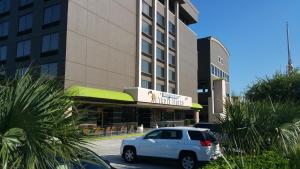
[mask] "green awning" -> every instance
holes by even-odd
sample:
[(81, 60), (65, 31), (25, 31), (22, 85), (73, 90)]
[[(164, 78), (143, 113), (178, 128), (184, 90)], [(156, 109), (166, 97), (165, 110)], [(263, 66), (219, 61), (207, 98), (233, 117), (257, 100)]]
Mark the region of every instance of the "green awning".
[(67, 89), (67, 94), (71, 96), (78, 97), (84, 97), (91, 98), (104, 99), (120, 101), (130, 102), (134, 102), (134, 99), (128, 94), (121, 92), (119, 92), (108, 90), (99, 89), (86, 87), (78, 86), (74, 86)]
[(202, 109), (203, 108), (200, 104), (196, 103), (192, 103), (192, 109)]

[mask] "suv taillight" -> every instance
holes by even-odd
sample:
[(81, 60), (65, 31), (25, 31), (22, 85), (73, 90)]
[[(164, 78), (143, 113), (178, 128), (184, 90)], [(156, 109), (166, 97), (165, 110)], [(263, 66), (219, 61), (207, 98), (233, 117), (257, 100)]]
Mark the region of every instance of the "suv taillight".
[(210, 140), (203, 140), (205, 141), (200, 141), (200, 144), (205, 147), (211, 146), (212, 145), (212, 141)]

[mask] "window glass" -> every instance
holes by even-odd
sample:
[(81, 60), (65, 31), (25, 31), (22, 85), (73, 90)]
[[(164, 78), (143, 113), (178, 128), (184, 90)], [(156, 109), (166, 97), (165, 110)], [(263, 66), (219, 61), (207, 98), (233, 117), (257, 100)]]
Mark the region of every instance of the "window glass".
[(41, 75), (51, 78), (57, 77), (58, 68), (58, 64), (56, 63), (48, 63), (50, 64), (45, 64), (41, 65)]
[(175, 75), (175, 71), (169, 70), (169, 80), (174, 81), (176, 80)]
[(152, 36), (152, 28), (151, 24), (147, 23), (148, 22), (143, 21), (142, 25), (142, 29), (143, 33), (148, 34), (146, 35)]
[(26, 40), (24, 41), (18, 42), (17, 47), (17, 56), (18, 58), (21, 57), (29, 56), (31, 53), (31, 40)]
[(61, 6), (60, 4), (56, 4), (58, 5), (51, 6), (47, 8), (45, 8), (44, 13), (44, 24), (48, 24), (59, 21), (60, 19), (61, 10)]
[(191, 140), (195, 140), (204, 141), (205, 139), (205, 138), (201, 131), (188, 131), (188, 134)]
[(0, 14), (8, 12), (10, 9), (10, 1), (12, 0), (0, 0)]
[(20, 0), (20, 6), (24, 6), (32, 3), (34, 1), (32, 0)]
[(7, 46), (1, 46), (0, 49), (0, 61), (3, 61), (7, 59)]
[(152, 87), (151, 82), (146, 80), (142, 80), (142, 84), (141, 82), (142, 88), (151, 89)]
[(142, 42), (142, 52), (149, 55), (152, 55), (152, 45), (148, 42), (144, 40)]
[(169, 33), (174, 34), (175, 34), (175, 25), (171, 22), (169, 22)]
[(165, 22), (164, 16), (162, 16), (158, 11), (157, 14), (157, 24), (163, 27), (164, 27), (164, 20)]
[(164, 44), (164, 33), (160, 32), (162, 31), (157, 30), (157, 41), (163, 44)]
[(151, 69), (152, 71), (151, 67), (151, 63), (147, 61), (143, 60), (142, 61), (142, 72), (145, 73), (151, 74), (152, 73)]
[(175, 56), (173, 54), (169, 53), (169, 64), (174, 65), (175, 65)]
[(164, 59), (164, 50), (163, 50), (159, 48), (157, 48), (156, 53), (156, 58), (159, 60), (163, 61)]
[(50, 34), (43, 36), (42, 45), (42, 50), (43, 54), (45, 52), (54, 51), (59, 49), (59, 33), (54, 33)]
[(178, 130), (163, 130), (160, 136), (160, 139), (181, 139), (182, 137), (182, 131)]
[(159, 84), (156, 85), (156, 90), (159, 91), (165, 91), (165, 87), (166, 86)]
[(159, 139), (162, 133), (162, 130), (156, 130), (152, 132), (151, 132), (144, 137), (146, 139)]
[(32, 29), (32, 13), (30, 13), (25, 15), (24, 15), (19, 18), (19, 32), (20, 32)]
[(169, 87), (169, 93), (176, 94), (176, 89), (173, 87)]
[(156, 67), (156, 72), (158, 77), (162, 78), (166, 77), (165, 76), (164, 68), (158, 65)]
[(175, 40), (171, 38), (169, 38), (169, 48), (175, 49)]
[(148, 15), (146, 16), (152, 17), (152, 7), (144, 1), (143, 0), (143, 4), (142, 8), (143, 14)]
[(8, 36), (9, 23), (7, 21), (5, 22), (0, 23), (0, 37), (4, 37)]

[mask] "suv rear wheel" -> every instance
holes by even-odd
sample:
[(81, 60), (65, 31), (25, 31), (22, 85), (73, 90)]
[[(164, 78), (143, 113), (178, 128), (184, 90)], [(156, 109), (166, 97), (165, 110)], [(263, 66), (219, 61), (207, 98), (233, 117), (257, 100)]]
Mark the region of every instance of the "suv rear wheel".
[(123, 157), (126, 162), (131, 163), (135, 162), (137, 157), (136, 152), (136, 150), (132, 147), (125, 147), (123, 153)]
[(180, 157), (180, 163), (182, 168), (185, 169), (196, 169), (197, 165), (197, 160), (194, 154), (192, 153), (183, 153)]

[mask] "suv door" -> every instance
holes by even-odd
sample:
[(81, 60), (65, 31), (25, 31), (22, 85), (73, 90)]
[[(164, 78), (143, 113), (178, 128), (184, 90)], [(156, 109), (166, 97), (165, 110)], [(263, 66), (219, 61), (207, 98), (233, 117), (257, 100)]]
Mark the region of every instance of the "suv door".
[(158, 129), (151, 132), (145, 136), (144, 137), (144, 138), (140, 140), (138, 147), (137, 154), (143, 156), (160, 157), (160, 155), (159, 155), (161, 151), (160, 148), (160, 140), (159, 142), (162, 132), (163, 131)]
[(167, 158), (171, 158), (176, 159), (181, 148), (183, 143), (182, 140), (183, 135), (181, 130), (163, 130), (160, 137), (160, 149), (159, 153), (160, 153), (162, 157)]

